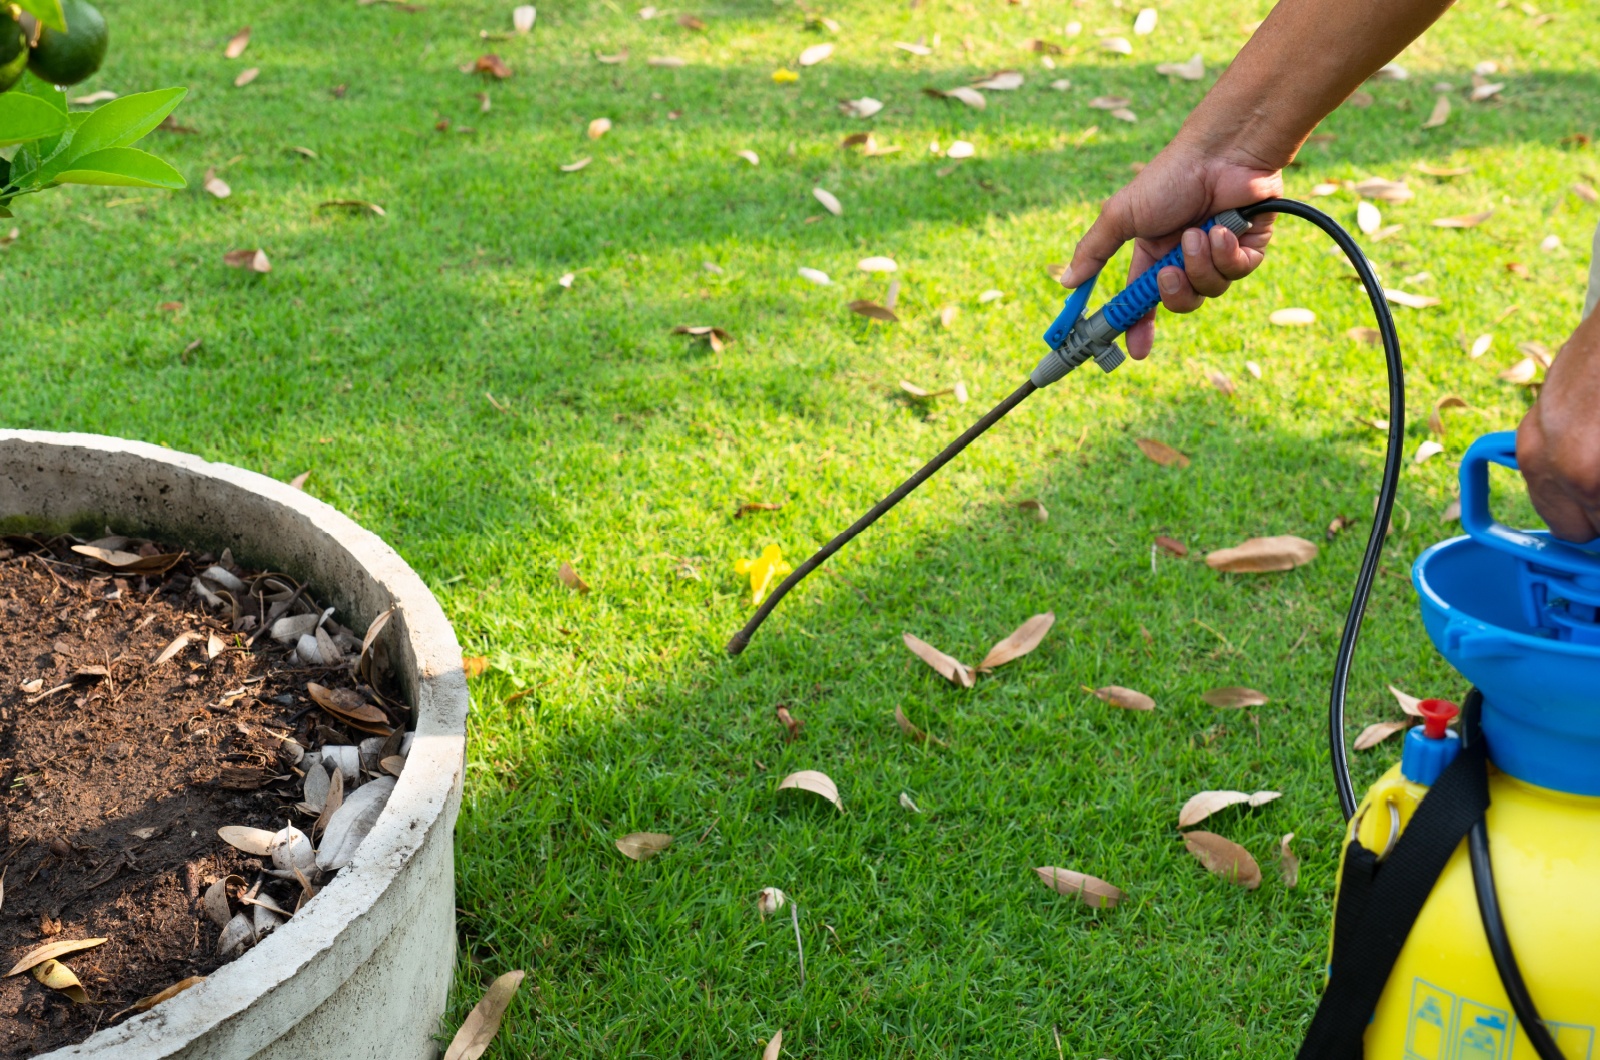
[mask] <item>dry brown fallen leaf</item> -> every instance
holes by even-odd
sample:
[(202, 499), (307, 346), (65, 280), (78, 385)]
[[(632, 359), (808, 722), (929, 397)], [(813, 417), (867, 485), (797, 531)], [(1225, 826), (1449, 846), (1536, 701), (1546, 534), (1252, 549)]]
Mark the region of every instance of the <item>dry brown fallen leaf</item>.
[(924, 93), (932, 96), (957, 100), (972, 108), (981, 110), (986, 108), (987, 104), (986, 98), (979, 90), (966, 86), (961, 86), (947, 90), (943, 90), (935, 88), (923, 88)]
[(1309, 563), (1317, 557), (1318, 546), (1310, 541), (1293, 535), (1283, 535), (1263, 538), (1251, 538), (1234, 547), (1213, 551), (1206, 556), (1206, 563), (1216, 570), (1234, 573), (1258, 573), (1287, 571)]
[(726, 345), (731, 342), (731, 334), (721, 327), (702, 325), (678, 325), (671, 330), (675, 334), (683, 334), (706, 339), (713, 352), (722, 352)]
[(578, 574), (570, 562), (564, 561), (558, 570), (558, 579), (569, 588), (581, 594), (587, 594), (591, 589)]
[(182, 559), (184, 553), (175, 553), (144, 556), (130, 552), (102, 547), (95, 544), (72, 545), (72, 551), (97, 560), (123, 573), (154, 574), (164, 573)]
[(1364, 200), (1357, 203), (1357, 226), (1363, 233), (1370, 235), (1382, 227), (1382, 219), (1380, 210), (1371, 202)]
[(1115, 54), (1127, 56), (1132, 54), (1132, 43), (1125, 38), (1120, 36), (1107, 37), (1101, 41), (1101, 48)]
[(234, 80), (233, 83), (235, 87), (243, 87), (251, 83), (258, 77), (260, 70), (258, 67), (250, 67), (240, 72)]
[(1294, 838), (1294, 833), (1287, 833), (1280, 841), (1280, 870), (1285, 887), (1293, 888), (1297, 886), (1299, 873), (1299, 859), (1290, 848), (1290, 844)]
[(1315, 315), (1311, 310), (1300, 307), (1291, 307), (1273, 311), (1269, 317), (1269, 322), (1274, 325), (1281, 326), (1303, 326), (1313, 324), (1316, 319)]
[(743, 502), (733, 515), (735, 519), (741, 518), (747, 514), (755, 512), (777, 511), (783, 508), (783, 503), (765, 502)]
[(497, 54), (490, 53), (481, 56), (472, 63), (462, 68), (463, 72), (484, 74), (499, 79), (509, 79), (512, 75), (512, 71)]
[(484, 656), (469, 656), (463, 655), (462, 660), (463, 672), (467, 678), (476, 678), (487, 672), (489, 665), (488, 658)]
[(77, 1004), (88, 1004), (89, 997), (77, 977), (69, 967), (51, 958), (32, 968), (33, 977), (42, 984), (64, 994)]
[(1576, 182), (1571, 185), (1571, 190), (1581, 198), (1588, 202), (1593, 203), (1600, 202), (1600, 191), (1588, 183), (1580, 182)]
[(1527, 385), (1535, 380), (1538, 370), (1538, 364), (1530, 357), (1525, 357), (1514, 365), (1499, 374), (1501, 380), (1518, 385)]
[(318, 204), (318, 209), (342, 209), (369, 212), (380, 217), (386, 216), (386, 210), (379, 204), (367, 200), (353, 199), (337, 199), (324, 201)]
[(686, 61), (680, 57), (672, 56), (659, 56), (647, 58), (647, 65), (660, 68), (680, 68), (687, 65)]
[(1354, 749), (1358, 751), (1370, 749), (1396, 733), (1401, 732), (1410, 727), (1412, 720), (1408, 719), (1379, 722), (1368, 726), (1359, 734), (1354, 743)]
[(1092, 694), (1110, 705), (1124, 709), (1143, 711), (1154, 710), (1155, 701), (1148, 695), (1126, 687), (1111, 685), (1092, 690)]
[(1357, 182), (1351, 187), (1358, 195), (1392, 203), (1399, 203), (1409, 201), (1415, 197), (1415, 192), (1403, 181), (1395, 181), (1374, 177)]
[(898, 42), (893, 42), (893, 46), (897, 49), (902, 50), (914, 55), (921, 56), (927, 56), (932, 54), (932, 49), (926, 45), (919, 43)]
[(1397, 688), (1392, 684), (1388, 684), (1388, 689), (1394, 697), (1404, 713), (1413, 717), (1422, 718), (1420, 707), (1420, 698), (1409, 694)]
[(244, 53), (251, 39), (251, 26), (245, 26), (228, 41), (224, 51), (225, 59), (236, 59)]
[(574, 161), (574, 162), (559, 166), (560, 171), (569, 173), (581, 171), (591, 163), (592, 157), (585, 156)]
[(223, 257), (224, 264), (234, 268), (244, 269), (258, 273), (266, 273), (271, 271), (271, 264), (263, 250), (259, 249), (240, 249), (227, 252)]
[(707, 28), (707, 24), (701, 19), (695, 16), (687, 14), (683, 14), (678, 17), (677, 21), (680, 26), (695, 32), (704, 32)]
[(1049, 512), (1045, 505), (1037, 499), (1026, 499), (1016, 503), (1019, 509), (1030, 513), (1036, 521), (1045, 522), (1049, 520)]
[(1032, 616), (1008, 636), (994, 645), (976, 668), (978, 672), (987, 672), (1032, 652), (1041, 642), (1055, 621), (1053, 611)]
[(1155, 69), (1158, 74), (1170, 76), (1176, 76), (1189, 81), (1197, 81), (1202, 79), (1205, 74), (1203, 55), (1197, 54), (1186, 62), (1158, 64)]
[(217, 834), (225, 843), (245, 853), (260, 857), (269, 856), (277, 833), (269, 830), (245, 826), (224, 826), (217, 829)]
[(799, 737), (802, 722), (795, 718), (785, 705), (780, 704), (775, 707), (776, 718), (785, 728), (787, 733), (786, 742), (792, 742)]
[(825, 798), (842, 811), (843, 807), (835, 783), (826, 774), (813, 770), (802, 770), (786, 776), (779, 784), (779, 790), (792, 789), (807, 791)]
[(975, 80), (971, 83), (973, 88), (992, 91), (1012, 91), (1021, 87), (1024, 83), (1024, 75), (1017, 70), (1002, 70), (991, 74), (986, 77)]
[(639, 832), (626, 835), (615, 841), (616, 848), (625, 856), (636, 861), (646, 861), (670, 847), (673, 841), (672, 835), (649, 832)]
[(798, 64), (802, 67), (808, 67), (816, 65), (831, 57), (835, 49), (834, 43), (821, 43), (805, 48), (798, 57)]
[(1203, 693), (1201, 698), (1210, 705), (1221, 708), (1240, 708), (1264, 705), (1269, 702), (1269, 697), (1255, 689), (1239, 686), (1228, 686), (1211, 689)]
[(514, 8), (512, 14), (515, 33), (526, 35), (533, 30), (537, 15), (537, 9), (532, 5), (519, 5)]
[(861, 299), (852, 301), (847, 305), (851, 311), (863, 316), (884, 322), (898, 322), (899, 318), (892, 309), (869, 300)]
[(1138, 438), (1135, 443), (1147, 458), (1163, 466), (1185, 468), (1191, 464), (1189, 457), (1158, 440), (1147, 438)]
[(953, 657), (942, 652), (916, 637), (908, 632), (903, 632), (902, 638), (906, 647), (941, 675), (953, 683), (968, 688), (973, 687), (975, 682), (973, 670)]
[(525, 973), (519, 969), (497, 977), (461, 1025), (445, 1053), (443, 1060), (479, 1060), (497, 1034), (506, 1010), (522, 983)]
[(781, 1029), (776, 1032), (766, 1045), (762, 1054), (762, 1060), (776, 1060), (780, 1057), (783, 1038), (783, 1033)]
[(835, 216), (842, 216), (843, 210), (840, 200), (830, 192), (820, 187), (814, 187), (812, 193), (818, 202), (831, 214)]
[(206, 980), (204, 976), (190, 976), (154, 994), (137, 1000), (133, 1004), (109, 1017), (108, 1022), (113, 1022), (125, 1015), (141, 1013)]
[(1251, 890), (1258, 888), (1262, 880), (1259, 865), (1245, 848), (1221, 836), (1205, 831), (1192, 831), (1184, 834), (1185, 848), (1200, 861), (1203, 866), (1216, 875)]
[(1282, 793), (1273, 791), (1258, 791), (1252, 794), (1230, 790), (1210, 790), (1200, 792), (1188, 799), (1180, 811), (1178, 828), (1186, 828), (1198, 823), (1220, 810), (1235, 805), (1246, 804), (1254, 808), (1281, 797)]
[(1376, 328), (1368, 326), (1358, 326), (1348, 329), (1345, 333), (1346, 337), (1370, 345), (1376, 346), (1381, 342), (1382, 338), (1381, 332)]
[(1434, 227), (1449, 228), (1472, 228), (1481, 224), (1493, 215), (1494, 211), (1491, 209), (1478, 213), (1434, 219), (1431, 223)]
[(188, 644), (201, 639), (199, 633), (186, 632), (181, 634), (168, 644), (151, 662), (151, 668), (158, 667), (181, 653)]
[(895, 706), (895, 719), (902, 732), (914, 742), (919, 743), (929, 741), (940, 746), (948, 746), (944, 741), (923, 731), (908, 719), (900, 706)]
[(1125, 896), (1123, 891), (1101, 879), (1069, 869), (1048, 866), (1034, 868), (1035, 872), (1046, 884), (1062, 895), (1077, 896), (1086, 904), (1095, 908), (1114, 908)]
[(1461, 503), (1458, 496), (1450, 501), (1440, 515), (1440, 522), (1445, 523), (1456, 522), (1460, 520), (1461, 512)]
[(1449, 117), (1452, 109), (1448, 95), (1440, 94), (1427, 120), (1422, 123), (1422, 128), (1427, 129), (1436, 128), (1445, 124)]
[(224, 181), (216, 176), (215, 168), (208, 168), (205, 174), (202, 186), (204, 191), (219, 199), (224, 199), (231, 196), (231, 187)]
[(386, 735), (389, 729), (386, 715), (378, 708), (369, 704), (360, 693), (352, 689), (330, 689), (315, 682), (308, 682), (306, 686), (307, 692), (318, 706), (336, 716), (339, 720), (363, 726), (381, 726)]
[(28, 952), (0, 978), (6, 978), (28, 970), (43, 962), (60, 956), (93, 948), (101, 945), (108, 940), (104, 937), (75, 940), (60, 940), (40, 946)]
[(1436, 166), (1426, 163), (1417, 163), (1413, 168), (1423, 174), (1440, 178), (1447, 178), (1465, 175), (1471, 171), (1472, 167), (1468, 166), (1462, 167), (1448, 167)]
[(1446, 395), (1436, 401), (1428, 421), (1428, 427), (1435, 434), (1443, 435), (1445, 430), (1442, 414), (1444, 409), (1471, 408), (1464, 400), (1456, 395)]

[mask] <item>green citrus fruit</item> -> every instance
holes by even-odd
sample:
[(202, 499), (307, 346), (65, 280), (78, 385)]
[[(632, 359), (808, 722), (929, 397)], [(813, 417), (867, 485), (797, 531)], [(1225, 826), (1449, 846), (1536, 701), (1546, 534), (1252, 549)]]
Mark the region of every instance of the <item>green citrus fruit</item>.
[(8, 15), (0, 10), (0, 93), (12, 88), (21, 77), (28, 64), (28, 51), (25, 34), (21, 26)]
[(83, 81), (99, 69), (107, 49), (108, 39), (105, 21), (97, 9), (83, 0), (62, 0), (61, 4), (68, 29), (64, 32), (43, 28), (27, 64), (33, 73), (46, 82), (57, 85), (71, 85)]

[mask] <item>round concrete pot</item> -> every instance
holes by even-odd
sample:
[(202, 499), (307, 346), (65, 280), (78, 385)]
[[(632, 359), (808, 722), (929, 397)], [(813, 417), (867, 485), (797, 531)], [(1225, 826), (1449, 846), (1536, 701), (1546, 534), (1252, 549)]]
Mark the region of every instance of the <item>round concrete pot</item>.
[(338, 608), (340, 620), (359, 630), (388, 607), (397, 609), (384, 635), (416, 724), (413, 748), (386, 808), (354, 860), (290, 922), (189, 991), (80, 1043), (43, 1055), (49, 1058), (257, 1060), (424, 1060), (438, 1055), (433, 1037), (446, 1004), (455, 948), (452, 832), (461, 796), (467, 692), (458, 643), (444, 614), (425, 584), (389, 546), (326, 504), (262, 475), (149, 445), (96, 435), (0, 430), (0, 528), (72, 531), (98, 536), (106, 526), (198, 549), (230, 547), (241, 562), (291, 573), (312, 585), (319, 598)]

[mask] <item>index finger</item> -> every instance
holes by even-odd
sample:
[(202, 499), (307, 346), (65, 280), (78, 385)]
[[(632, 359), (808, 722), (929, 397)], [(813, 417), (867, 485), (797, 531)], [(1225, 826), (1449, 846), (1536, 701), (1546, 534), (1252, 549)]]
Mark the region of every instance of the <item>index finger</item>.
[(1077, 244), (1070, 264), (1060, 281), (1065, 288), (1076, 288), (1098, 273), (1123, 244), (1134, 237), (1134, 220), (1125, 196), (1119, 193), (1108, 200), (1088, 231)]

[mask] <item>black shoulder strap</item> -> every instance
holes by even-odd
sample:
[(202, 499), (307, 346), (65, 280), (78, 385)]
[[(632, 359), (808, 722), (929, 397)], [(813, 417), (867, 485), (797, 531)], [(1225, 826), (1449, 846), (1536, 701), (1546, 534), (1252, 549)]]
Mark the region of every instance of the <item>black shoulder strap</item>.
[(1489, 806), (1486, 753), (1482, 739), (1470, 741), (1424, 797), (1387, 859), (1381, 862), (1354, 840), (1348, 846), (1335, 920), (1333, 952), (1329, 980), (1298, 1055), (1298, 1060), (1360, 1060), (1365, 1032), (1411, 928), (1450, 857)]

